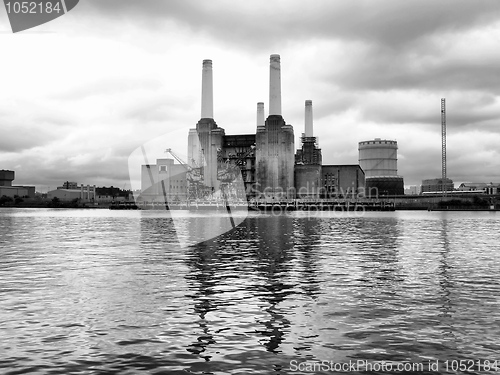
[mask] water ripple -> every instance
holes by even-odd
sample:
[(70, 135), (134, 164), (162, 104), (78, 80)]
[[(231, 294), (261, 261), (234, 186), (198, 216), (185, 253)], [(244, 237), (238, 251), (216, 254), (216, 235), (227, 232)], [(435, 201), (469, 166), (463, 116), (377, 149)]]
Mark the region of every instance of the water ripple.
[[(216, 214), (180, 215), (180, 227), (164, 212), (115, 212), (103, 210), (57, 210), (1, 209), (0, 214), (0, 344), (2, 373), (77, 374), (150, 374), (291, 374), (290, 361), (324, 361), (347, 362), (351, 360), (418, 362), (433, 360), (494, 360), (500, 349), (500, 284), (498, 277), (500, 266), (496, 252), (500, 237), (498, 215), (482, 214), (417, 212), (367, 213), (361, 217), (345, 215), (309, 217), (300, 212), (278, 216), (252, 214), (234, 230), (199, 244), (175, 230), (194, 221), (200, 227), (217, 218)], [(186, 248), (179, 246), (178, 235), (192, 245)]]

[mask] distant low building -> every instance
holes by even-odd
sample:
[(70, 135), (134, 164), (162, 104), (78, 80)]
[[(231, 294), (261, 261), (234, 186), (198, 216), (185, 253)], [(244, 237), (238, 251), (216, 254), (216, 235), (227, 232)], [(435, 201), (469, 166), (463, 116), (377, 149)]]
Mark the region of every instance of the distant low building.
[(95, 185), (91, 186), (90, 185), (84, 186), (83, 184), (77, 189), (65, 189), (60, 187), (47, 193), (47, 198), (52, 199), (57, 198), (62, 201), (71, 201), (77, 199), (81, 202), (96, 202), (96, 189)]
[(420, 193), (420, 187), (415, 185), (411, 185), (413, 186), (410, 186), (404, 190), (404, 194), (407, 195), (419, 195)]
[(0, 197), (5, 196), (13, 198), (17, 196), (23, 198), (35, 198), (35, 186), (12, 186), (12, 182), (15, 178), (15, 172), (10, 170), (0, 170)]
[(494, 182), (487, 183), (481, 182), (477, 183), (469, 182), (465, 182), (459, 185), (458, 189), (459, 191), (483, 193), (492, 195), (499, 194), (500, 190), (500, 183), (492, 183)]
[(471, 191), (484, 192), (484, 191), (488, 184), (486, 183), (476, 183), (464, 182), (463, 184), (462, 182), (458, 188), (459, 191)]
[[(72, 182), (65, 183), (60, 187), (47, 193), (47, 198), (50, 199), (57, 198), (62, 201), (70, 201), (77, 200), (81, 203), (109, 203), (115, 201), (126, 201), (133, 200), (133, 198), (130, 191), (111, 186), (112, 187), (97, 187), (94, 185), (82, 185), (79, 187), (74, 188), (76, 183)], [(69, 186), (72, 188), (65, 188), (65, 186)]]
[(435, 179), (430, 179), (422, 180), (421, 191), (421, 193), (444, 192), (442, 191), (453, 191), (454, 189), (454, 184), (452, 180), (448, 178), (447, 177), (444, 181), (442, 178), (437, 178)]
[(487, 194), (492, 195), (496, 195), (500, 194), (500, 183), (489, 183), (485, 190), (486, 195)]
[(127, 190), (123, 190), (119, 188), (111, 186), (112, 187), (97, 187), (95, 195), (95, 201), (100, 203), (118, 201), (125, 201), (134, 200), (131, 191)]

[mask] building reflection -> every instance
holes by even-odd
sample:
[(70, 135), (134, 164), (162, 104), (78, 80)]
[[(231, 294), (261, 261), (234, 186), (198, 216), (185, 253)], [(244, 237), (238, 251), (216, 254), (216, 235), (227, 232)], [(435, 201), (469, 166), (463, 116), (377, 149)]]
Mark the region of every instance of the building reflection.
[(326, 229), (323, 221), (315, 217), (309, 217), (305, 218), (295, 218), (293, 224), (294, 228), (295, 246), (296, 253), (299, 259), (301, 279), (300, 286), (304, 293), (312, 299), (316, 299), (320, 291), (320, 283), (318, 279), (318, 273), (321, 267), (321, 256), (318, 252), (320, 241), (321, 233)]
[(257, 272), (264, 283), (255, 286), (257, 297), (267, 305), (263, 310), (268, 314), (267, 318), (257, 321), (264, 327), (255, 331), (265, 337), (259, 341), (270, 352), (280, 352), (279, 348), (291, 324), (286, 315), (289, 310), (279, 306), (288, 296), (297, 292), (297, 285), (290, 282), (289, 274), (292, 267), (291, 260), (293, 259), (294, 235), (293, 218), (287, 215), (276, 215), (255, 221), (255, 232), (260, 246), (254, 251), (259, 265)]
[(210, 361), (210, 356), (202, 354), (207, 350), (207, 347), (215, 342), (212, 329), (209, 322), (205, 316), (210, 312), (218, 309), (217, 291), (215, 289), (220, 280), (217, 276), (217, 266), (214, 264), (219, 264), (217, 250), (213, 243), (200, 243), (191, 249), (192, 253), (188, 260), (188, 264), (191, 270), (190, 274), (186, 275), (185, 278), (190, 281), (195, 283), (196, 287), (193, 294), (190, 296), (194, 301), (193, 309), (196, 315), (199, 317), (198, 324), (201, 330), (202, 334), (197, 337), (196, 341), (188, 346), (187, 351), (202, 356), (206, 361)]
[[(205, 354), (209, 345), (215, 343), (213, 330), (207, 317), (208, 312), (218, 310), (219, 304), (216, 287), (221, 281), (219, 275), (221, 261), (216, 239), (200, 242), (205, 238), (211, 238), (210, 233), (220, 227), (228, 218), (206, 215), (196, 216), (186, 212), (175, 215), (170, 211), (162, 212), (144, 211), (141, 220), (141, 245), (147, 256), (143, 262), (147, 263), (162, 262), (175, 264), (180, 261), (188, 266), (189, 272), (180, 271), (188, 282), (189, 291), (187, 297), (194, 301), (193, 308), (199, 330), (195, 341), (186, 346), (186, 350), (209, 361), (211, 356)], [(175, 278), (177, 274), (166, 274), (162, 280), (167, 283), (182, 284)]]
[[(185, 261), (190, 271), (184, 276), (188, 283), (188, 287), (192, 293), (188, 297), (193, 300), (193, 308), (201, 334), (197, 334), (196, 340), (187, 347), (187, 351), (200, 356), (208, 362), (212, 356), (208, 352), (209, 346), (216, 344), (216, 337), (218, 333), (227, 329), (215, 325), (208, 314), (220, 309), (224, 306), (237, 303), (237, 301), (226, 301), (227, 297), (225, 287), (230, 283), (228, 271), (235, 267), (234, 273), (240, 271), (235, 268), (239, 261), (245, 260), (247, 253), (238, 251), (238, 240), (244, 240), (247, 235), (247, 224), (242, 220), (240, 225), (233, 229), (228, 228), (228, 220), (227, 215), (204, 215), (188, 217), (176, 223), (177, 234), (182, 244), (191, 244), (184, 249), (187, 256)], [(218, 237), (211, 234), (223, 232)], [(224, 228), (229, 229), (223, 233)]]
[[(192, 293), (189, 297), (193, 300), (193, 310), (196, 315), (200, 333), (194, 342), (189, 345), (188, 351), (209, 360), (208, 347), (216, 342), (220, 328), (210, 317), (210, 313), (220, 309), (226, 311), (225, 306), (233, 305), (241, 312), (242, 318), (246, 313), (244, 305), (256, 310), (251, 330), (268, 352), (277, 353), (281, 351), (281, 346), (291, 327), (290, 317), (291, 313), (287, 299), (294, 295), (294, 303), (301, 299), (300, 295), (313, 299), (320, 293), (317, 271), (320, 266), (315, 246), (319, 241), (319, 223), (318, 219), (298, 218), (288, 215), (270, 215), (266, 216), (249, 217), (236, 229), (215, 238), (188, 247), (186, 261), (189, 271), (186, 277)], [(202, 224), (190, 223), (191, 227)], [(234, 316), (234, 320), (238, 320), (241, 316)], [(244, 295), (245, 300), (238, 298)], [(228, 278), (231, 273), (233, 279)]]
[(453, 284), (451, 278), (451, 268), (449, 264), (450, 246), (450, 242), (448, 236), (448, 220), (444, 217), (441, 221), (441, 230), (440, 232), (442, 247), (440, 252), (441, 256), (439, 260), (438, 267), (439, 283), (441, 295), (439, 300), (443, 302), (439, 308), (441, 312), (439, 316), (442, 321), (442, 325), (448, 328), (443, 334), (451, 336), (451, 338), (455, 339), (453, 332), (454, 330), (452, 326), (453, 312), (451, 291), (453, 288)]
[(284, 215), (275, 217), (259, 217), (249, 218), (236, 229), (223, 235), (187, 248), (189, 255), (186, 261), (191, 273), (185, 277), (190, 281), (190, 288), (194, 291), (190, 297), (194, 300), (193, 309), (199, 318), (198, 323), (202, 333), (187, 349), (191, 352), (202, 356), (208, 346), (215, 342), (214, 335), (217, 331), (206, 318), (208, 313), (218, 309), (227, 304), (239, 305), (242, 300), (226, 301), (227, 295), (222, 295), (220, 284), (232, 282), (226, 279), (228, 272), (238, 275), (238, 280), (230, 285), (238, 290), (231, 289), (233, 296), (244, 295), (248, 296), (244, 303), (251, 303), (253, 308), (263, 304), (256, 301), (265, 302), (261, 309), (266, 315), (257, 314), (256, 319), (258, 326), (253, 331), (263, 338), (258, 340), (269, 352), (276, 352), (284, 338), (285, 333), (290, 324), (279, 304), (291, 294), (296, 292), (295, 285), (287, 282), (293, 245), (293, 223), (291, 218)]
[(160, 217), (158, 214), (152, 215), (146, 211), (142, 211), (140, 221), (140, 244), (146, 249), (150, 246), (161, 244), (164, 245), (178, 245), (174, 223), (168, 211), (162, 212)]

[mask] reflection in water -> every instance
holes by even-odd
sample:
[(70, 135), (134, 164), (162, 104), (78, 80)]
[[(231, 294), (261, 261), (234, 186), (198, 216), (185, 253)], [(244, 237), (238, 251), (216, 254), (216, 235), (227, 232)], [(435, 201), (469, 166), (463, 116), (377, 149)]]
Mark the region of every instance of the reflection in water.
[(227, 232), (231, 232), (246, 219), (249, 210), (245, 207), (241, 208), (235, 207), (231, 207), (229, 211), (224, 210), (212, 211), (207, 211), (191, 212), (179, 210), (169, 211), (177, 233), (177, 237), (179, 244), (183, 247), (187, 247), (194, 244), (213, 239), (219, 236), (224, 236)]
[(218, 262), (216, 258), (215, 250), (206, 244), (202, 243), (196, 246), (188, 261), (191, 271), (186, 277), (189, 281), (197, 283), (197, 291), (190, 296), (195, 302), (194, 307), (195, 314), (199, 317), (198, 323), (202, 333), (197, 338), (196, 342), (192, 343), (187, 349), (191, 353), (202, 356), (206, 361), (210, 360), (211, 355), (203, 356), (202, 354), (208, 345), (215, 343), (214, 337), (211, 333), (210, 321), (205, 316), (211, 311), (217, 310), (218, 304), (216, 293), (214, 289), (219, 279), (216, 275)]
[(450, 242), (448, 236), (448, 219), (444, 218), (441, 221), (441, 234), (442, 242), (441, 257), (438, 268), (439, 272), (439, 284), (441, 288), (441, 295), (440, 299), (442, 303), (440, 307), (441, 313), (440, 315), (443, 334), (447, 336), (451, 339), (455, 338), (453, 333), (452, 324), (453, 313), (452, 308), (452, 298), (450, 290), (452, 290), (453, 286), (450, 273), (451, 269), (448, 258), (450, 251)]
[(379, 289), (385, 286), (392, 289), (401, 279), (398, 273), (398, 250), (397, 239), (401, 236), (398, 227), (398, 222), (396, 218), (387, 218), (383, 219), (357, 221), (353, 238), (362, 238), (357, 244), (359, 250), (358, 255), (363, 274), (360, 280), (369, 288)]
[[(234, 230), (216, 238), (191, 246), (186, 261), (190, 271), (186, 277), (193, 292), (189, 295), (194, 301), (193, 308), (197, 318), (199, 333), (194, 343), (190, 344), (188, 350), (208, 360), (214, 356), (206, 353), (209, 346), (225, 340), (216, 334), (225, 330), (230, 334), (231, 327), (220, 327), (215, 323), (223, 310), (226, 314), (233, 305), (243, 302), (245, 306), (252, 307), (259, 306), (256, 311), (245, 311), (250, 315), (246, 319), (253, 322), (243, 334), (247, 337), (256, 337), (257, 341), (269, 352), (276, 353), (282, 352), (281, 345), (290, 329), (291, 323), (288, 317), (290, 309), (289, 296), (305, 294), (302, 299), (314, 300), (320, 289), (316, 273), (320, 266), (320, 260), (317, 255), (320, 225), (318, 219), (300, 220), (288, 215), (281, 216), (251, 217)], [(188, 218), (199, 223), (189, 223), (190, 227), (203, 224), (207, 218)], [(240, 309), (236, 314), (243, 314)], [(256, 322), (260, 327), (253, 327)], [(290, 300), (296, 305), (298, 301)], [(303, 346), (302, 342), (295, 346)]]
[[(113, 212), (105, 210), (0, 210), (0, 336), (0, 373), (103, 373), (241, 374), (254, 373), (291, 374), (290, 361), (318, 361), (381, 360), (423, 362), (439, 359), (492, 359), (500, 352), (499, 327), (500, 264), (497, 254), (500, 219), (496, 214), (475, 213), (469, 217), (461, 213), (438, 214), (431, 212), (366, 213), (365, 217), (335, 216), (307, 217), (298, 212), (277, 216), (253, 214), (235, 229), (204, 242), (184, 228), (206, 228), (223, 219), (215, 213), (183, 214), (176, 225), (168, 212)], [(191, 244), (188, 248), (179, 246), (178, 235)]]
[[(284, 336), (284, 331), (289, 323), (277, 305), (293, 292), (291, 285), (286, 284), (287, 264), (291, 257), (290, 251), (293, 247), (292, 234), (292, 220), (285, 216), (266, 221), (266, 225), (261, 225), (259, 220), (252, 218), (248, 219), (236, 229), (216, 238), (191, 246), (187, 263), (191, 271), (186, 277), (197, 290), (189, 296), (194, 299), (194, 310), (198, 318), (198, 323), (201, 333), (188, 350), (193, 353), (200, 354), (206, 351), (208, 345), (216, 343), (213, 333), (231, 329), (228, 327), (211, 327), (210, 314), (215, 319), (223, 311), (227, 313), (230, 307), (242, 300), (253, 306), (252, 300), (259, 300), (265, 302), (255, 304), (260, 307), (250, 318), (265, 328), (245, 332), (245, 336), (258, 334), (266, 338), (257, 340), (269, 351), (273, 352), (277, 350)], [(212, 356), (208, 355), (204, 357), (207, 361)]]
[(162, 213), (161, 217), (148, 215), (141, 212), (141, 217), (140, 221), (141, 229), (140, 233), (141, 239), (141, 243), (146, 250), (149, 246), (153, 246), (159, 243), (164, 244), (162, 245), (169, 244), (175, 246), (178, 244), (176, 230), (172, 219), (168, 212)]
[(290, 262), (293, 256), (292, 250), (294, 243), (293, 220), (288, 216), (271, 216), (267, 221), (256, 221), (255, 230), (259, 244), (256, 254), (259, 265), (258, 271), (264, 283), (255, 286), (258, 291), (257, 296), (263, 301), (267, 303), (265, 310), (270, 316), (259, 321), (266, 329), (256, 331), (267, 338), (259, 340), (269, 352), (280, 352), (279, 347), (283, 340), (286, 332), (290, 326), (290, 322), (286, 317), (286, 312), (278, 305), (290, 295), (296, 293), (295, 285), (286, 282), (291, 268)]
[[(339, 362), (353, 360), (401, 360), (392, 349), (394, 339), (384, 333), (397, 325), (400, 318), (399, 312), (403, 307), (399, 303), (401, 284), (405, 276), (402, 270), (399, 251), (400, 223), (396, 217), (379, 217), (342, 217), (335, 220), (325, 220), (321, 238), (322, 247), (321, 260), (326, 263), (329, 275), (322, 275), (322, 286), (330, 292), (320, 294), (319, 298), (320, 312), (318, 334), (321, 341), (325, 342), (325, 346), (336, 349), (334, 359)], [(328, 354), (325, 350), (314, 349), (320, 358)], [(375, 351), (369, 349), (374, 347), (379, 348)], [(329, 316), (329, 321), (322, 317)], [(378, 328), (374, 329), (375, 321)]]
[(324, 228), (321, 221), (313, 216), (306, 219), (294, 218), (293, 225), (294, 227), (293, 234), (296, 241), (296, 249), (301, 267), (301, 277), (302, 281), (299, 285), (306, 295), (315, 300), (320, 290), (320, 284), (317, 273), (321, 270), (321, 257), (319, 253), (321, 251), (320, 240), (320, 234)]

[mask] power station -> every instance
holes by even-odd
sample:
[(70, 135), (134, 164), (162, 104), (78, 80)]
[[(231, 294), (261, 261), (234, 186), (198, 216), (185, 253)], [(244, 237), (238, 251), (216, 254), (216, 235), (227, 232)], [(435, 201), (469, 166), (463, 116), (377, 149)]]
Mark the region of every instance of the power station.
[[(187, 163), (173, 155), (181, 165), (175, 164), (173, 159), (157, 159), (157, 165), (142, 165), (142, 200), (152, 200), (161, 193), (169, 201), (180, 201), (192, 199), (214, 199), (225, 193), (233, 199), (245, 200), (255, 198), (277, 199), (351, 197), (362, 196), (365, 192), (365, 174), (363, 164), (341, 165), (324, 165), (321, 150), (313, 129), (313, 100), (304, 100), (304, 132), (300, 138), (301, 145), (296, 149), (295, 144), (294, 127), (286, 122), (282, 112), (281, 71), (281, 55), (271, 54), (269, 65), (269, 114), (265, 117), (265, 104), (261, 101), (257, 103), (255, 133), (245, 134), (226, 134), (226, 130), (218, 125), (214, 119), (213, 94), (213, 60), (203, 60), (202, 73), (201, 117), (194, 128), (189, 129), (188, 138)], [(383, 164), (372, 161), (369, 178), (397, 179), (399, 193), (399, 183), (403, 180), (397, 174), (397, 166), (391, 165), (387, 171), (376, 172)], [(360, 144), (360, 150), (370, 149)], [(394, 149), (395, 140), (388, 147)]]

